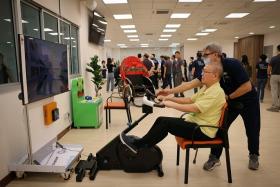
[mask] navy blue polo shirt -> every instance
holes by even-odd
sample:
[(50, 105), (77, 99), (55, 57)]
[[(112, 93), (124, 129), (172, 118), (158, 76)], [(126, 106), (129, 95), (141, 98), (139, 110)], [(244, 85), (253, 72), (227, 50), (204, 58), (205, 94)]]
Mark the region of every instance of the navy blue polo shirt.
[[(223, 89), (226, 95), (230, 95), (232, 93), (243, 84), (248, 81), (249, 81), (249, 78), (247, 73), (241, 64), (237, 59), (229, 58), (225, 58), (227, 59), (222, 59), (223, 71), (223, 76), (220, 81), (220, 85)], [(243, 95), (239, 97), (234, 99), (234, 100), (239, 101), (244, 101), (249, 99), (253, 99), (257, 98), (256, 90), (255, 90), (253, 86), (252, 85), (252, 90)], [(201, 80), (202, 76), (201, 76), (197, 79)]]

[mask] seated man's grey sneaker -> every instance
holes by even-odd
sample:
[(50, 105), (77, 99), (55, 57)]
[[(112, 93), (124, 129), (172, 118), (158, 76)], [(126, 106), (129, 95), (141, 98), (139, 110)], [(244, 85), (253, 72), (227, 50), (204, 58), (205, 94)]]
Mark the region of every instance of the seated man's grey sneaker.
[(258, 170), (259, 166), (258, 155), (254, 154), (250, 154), (249, 157), (249, 163), (248, 168), (252, 170)]
[(129, 137), (127, 136), (122, 132), (120, 135), (120, 139), (122, 143), (134, 153), (137, 154), (137, 147), (133, 144), (133, 140)]
[(220, 160), (214, 155), (210, 154), (208, 161), (204, 163), (203, 168), (203, 169), (207, 171), (211, 171), (216, 167), (221, 165)]

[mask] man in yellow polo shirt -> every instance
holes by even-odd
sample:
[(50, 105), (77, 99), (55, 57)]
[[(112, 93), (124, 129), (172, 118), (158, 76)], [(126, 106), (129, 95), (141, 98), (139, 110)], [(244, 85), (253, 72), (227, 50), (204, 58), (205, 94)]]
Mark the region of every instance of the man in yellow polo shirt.
[[(128, 147), (132, 152), (136, 153), (139, 148), (147, 146), (153, 146), (158, 143), (162, 140), (170, 133), (176, 136), (191, 139), (192, 135), (195, 128), (200, 125), (208, 125), (217, 126), (221, 115), (222, 108), (226, 101), (224, 92), (219, 83), (221, 76), (222, 78), (223, 71), (222, 66), (217, 64), (209, 64), (204, 67), (203, 71), (202, 82), (204, 86), (194, 95), (190, 98), (161, 98), (166, 107), (175, 109), (184, 112), (189, 112), (185, 119), (170, 117), (158, 117), (153, 125), (146, 135), (141, 138), (136, 140), (128, 137), (122, 133), (120, 136), (122, 143)], [(213, 128), (207, 127), (201, 127), (196, 133), (194, 139), (197, 140), (209, 140), (215, 137), (218, 130)]]

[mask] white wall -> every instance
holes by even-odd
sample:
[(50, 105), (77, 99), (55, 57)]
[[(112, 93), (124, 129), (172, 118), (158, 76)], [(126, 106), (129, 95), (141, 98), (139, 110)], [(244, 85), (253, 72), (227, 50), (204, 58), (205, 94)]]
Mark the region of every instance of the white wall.
[[(207, 44), (210, 44), (208, 43), (202, 43), (198, 41), (188, 41), (190, 42), (185, 42), (184, 47), (184, 58), (188, 61), (191, 56), (195, 58), (196, 58), (196, 55), (197, 51), (202, 51)], [(233, 57), (234, 47), (234, 40), (226, 40), (222, 41), (212, 41), (222, 46), (222, 51), (226, 53), (228, 57)]]
[(277, 46), (280, 45), (280, 32), (276, 32), (269, 34), (265, 34), (264, 37), (264, 46), (274, 45), (273, 46), (273, 55), (276, 55), (277, 53)]
[[(20, 90), (20, 84), (14, 84), (16, 85), (0, 86), (0, 101), (1, 105), (0, 120), (0, 149), (1, 153), (0, 166), (0, 179), (4, 178), (9, 173), (8, 168), (8, 164), (17, 160), (27, 153), (27, 136), (26, 127), (24, 121), (25, 117), (23, 107), (20, 100), (17, 97)], [(66, 117), (71, 111), (70, 93), (68, 92), (31, 104), (29, 107), (29, 114), (32, 137), (32, 143), (33, 153), (47, 142), (58, 134), (71, 124), (69, 120)], [(79, 26), (80, 30), (80, 51), (81, 73), (83, 75), (87, 78), (88, 83), (85, 89), (90, 95), (94, 95), (94, 89), (91, 88), (92, 83), (89, 83), (90, 76), (85, 71), (85, 64), (89, 62), (89, 58), (94, 56), (95, 54), (99, 55), (100, 59), (104, 59), (112, 55), (112, 50), (107, 48), (97, 46), (88, 43), (88, 18), (86, 13), (87, 9), (85, 8), (83, 3), (78, 0), (61, 0), (61, 15)], [(56, 101), (60, 112), (60, 119), (49, 126), (44, 126), (43, 113), (43, 105), (51, 101)], [(36, 2), (58, 14), (59, 14), (59, 0), (35, 0)]]

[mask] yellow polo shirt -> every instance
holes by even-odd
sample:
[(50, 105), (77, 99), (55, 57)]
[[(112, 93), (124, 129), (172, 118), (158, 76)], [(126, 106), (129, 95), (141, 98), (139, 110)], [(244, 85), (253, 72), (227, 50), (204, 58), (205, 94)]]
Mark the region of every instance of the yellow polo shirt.
[[(200, 111), (199, 113), (191, 113), (186, 116), (185, 120), (191, 122), (195, 123), (199, 125), (205, 125), (218, 126), (219, 120), (221, 116), (221, 112), (222, 108), (226, 101), (225, 98), (225, 94), (223, 90), (220, 86), (219, 81), (211, 86), (207, 89), (206, 90), (206, 86), (204, 86), (195, 94), (191, 97), (191, 99), (196, 106), (197, 106)], [(200, 127), (201, 131), (206, 135), (211, 138), (215, 138), (218, 129), (206, 127)]]

